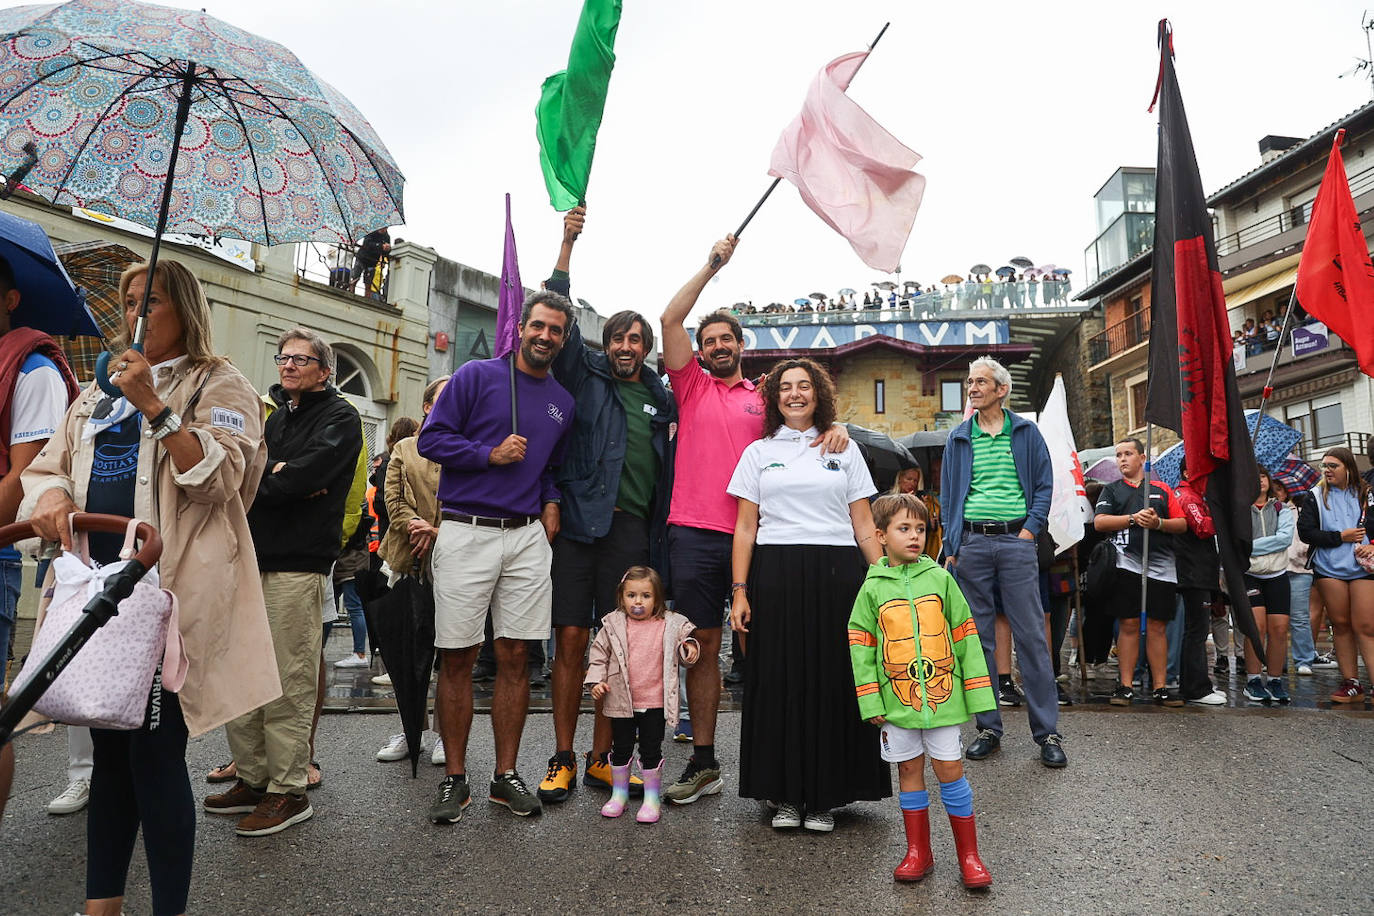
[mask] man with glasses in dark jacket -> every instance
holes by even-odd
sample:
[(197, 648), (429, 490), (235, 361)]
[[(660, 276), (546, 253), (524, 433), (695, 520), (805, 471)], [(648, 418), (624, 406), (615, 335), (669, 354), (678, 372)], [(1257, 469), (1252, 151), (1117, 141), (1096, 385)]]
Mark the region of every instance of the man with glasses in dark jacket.
[[(277, 406), (263, 428), (269, 458), (249, 515), (283, 696), (225, 726), (239, 780), (230, 791), (205, 799), (206, 811), (222, 814), (246, 814), (236, 829), (241, 836), (266, 836), (313, 817), (313, 808), (306, 797), (312, 721), (314, 716), (322, 635), (321, 616), (326, 579), (338, 555), (346, 504), (363, 440), (360, 416), (329, 382), (334, 369), (334, 352), (319, 334), (299, 327), (282, 334), (275, 357), (281, 381), (268, 392)], [(213, 423), (233, 424), (244, 420), (217, 409)]]

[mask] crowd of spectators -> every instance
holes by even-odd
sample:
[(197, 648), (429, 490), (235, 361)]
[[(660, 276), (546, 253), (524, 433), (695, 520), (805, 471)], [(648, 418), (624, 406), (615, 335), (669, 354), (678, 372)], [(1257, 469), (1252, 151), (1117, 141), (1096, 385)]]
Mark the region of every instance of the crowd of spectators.
[(890, 281), (862, 294), (851, 290), (832, 297), (816, 294), (787, 303), (773, 302), (761, 307), (754, 306), (753, 301), (736, 303), (730, 310), (735, 315), (767, 315), (905, 309), (923, 315), (954, 310), (1021, 309), (1065, 307), (1072, 287), (1068, 277), (1062, 274), (1037, 275), (1033, 272), (1006, 276), (970, 275), (962, 282), (922, 284), (914, 281), (903, 282), (900, 287)]

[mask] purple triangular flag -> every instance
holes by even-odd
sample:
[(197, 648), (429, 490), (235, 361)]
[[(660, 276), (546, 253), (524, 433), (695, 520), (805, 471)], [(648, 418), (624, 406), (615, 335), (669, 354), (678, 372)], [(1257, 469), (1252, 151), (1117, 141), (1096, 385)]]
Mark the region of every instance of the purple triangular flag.
[(511, 200), (509, 192), (505, 195), (506, 217), (503, 265), (499, 295), (494, 346), (494, 357), (502, 358), (511, 353), (517, 348), (519, 319), (523, 306), (524, 292), (520, 277), (514, 232), (511, 220)]

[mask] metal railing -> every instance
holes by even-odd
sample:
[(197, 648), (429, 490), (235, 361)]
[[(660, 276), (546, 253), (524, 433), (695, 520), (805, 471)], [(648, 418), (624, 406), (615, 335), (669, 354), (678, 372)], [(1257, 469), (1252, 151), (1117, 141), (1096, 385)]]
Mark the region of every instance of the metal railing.
[[(822, 311), (810, 307), (803, 311), (758, 311), (750, 313), (733, 310), (743, 326), (787, 326), (811, 324), (858, 324), (920, 320), (976, 319), (995, 313), (1011, 313), (1024, 315), (1078, 313), (1087, 309), (1088, 305), (1070, 301), (1070, 284), (1066, 281), (1058, 284), (1013, 282), (961, 284), (959, 289), (898, 299), (896, 303), (854, 309), (849, 307), (829, 307)], [(1044, 286), (1051, 286), (1049, 301), (1044, 300)], [(1030, 296), (1033, 291), (1035, 298), (1032, 303)]]
[(1323, 436), (1309, 437), (1305, 435), (1294, 450), (1305, 461), (1315, 464), (1328, 449), (1345, 446), (1357, 457), (1365, 455), (1371, 433), (1360, 431), (1351, 431)]
[[(1277, 214), (1239, 229), (1217, 239), (1217, 255), (1223, 257), (1237, 252), (1245, 248), (1293, 229), (1306, 225), (1310, 218), (1312, 205), (1310, 201), (1305, 204), (1289, 208)], [(1374, 188), (1374, 166), (1350, 177), (1349, 183), (1352, 196), (1356, 197)]]
[(384, 302), (388, 291), (390, 258), (381, 258), (371, 278), (362, 277), (355, 283), (351, 282), (352, 268), (354, 261), (353, 250), (312, 242), (305, 242), (296, 244), (295, 269), (299, 278)]
[(1098, 364), (1148, 339), (1150, 322), (1149, 308), (1144, 308), (1137, 311), (1093, 336), (1089, 342), (1091, 364)]

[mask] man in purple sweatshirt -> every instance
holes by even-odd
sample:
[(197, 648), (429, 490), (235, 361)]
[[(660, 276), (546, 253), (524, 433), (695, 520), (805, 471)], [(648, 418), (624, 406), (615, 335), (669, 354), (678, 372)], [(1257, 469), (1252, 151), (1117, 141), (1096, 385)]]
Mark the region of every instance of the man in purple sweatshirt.
[(538, 292), (526, 300), (519, 325), (520, 341), (515, 354), (519, 434), (511, 430), (510, 364), (503, 358), (462, 364), (440, 395), (418, 436), (418, 452), (442, 466), (438, 493), (443, 517), (433, 549), (436, 645), (442, 659), (435, 707), (447, 758), (445, 777), (429, 816), (434, 823), (456, 823), (472, 797), (466, 776), (466, 752), (473, 714), (472, 667), (484, 638), (484, 622), (491, 609), (497, 666), (491, 713), (497, 759), (488, 798), (522, 816), (541, 812), (541, 803), (515, 770), (529, 696), (525, 640), (549, 638), (551, 620), (550, 545), (559, 528), (559, 496), (552, 469), (559, 463), (573, 419), (574, 398), (548, 374), (575, 318), (569, 300), (553, 292)]

